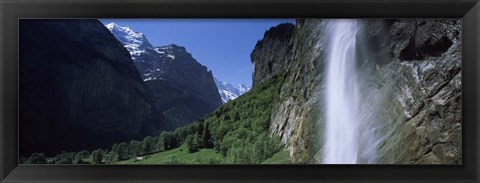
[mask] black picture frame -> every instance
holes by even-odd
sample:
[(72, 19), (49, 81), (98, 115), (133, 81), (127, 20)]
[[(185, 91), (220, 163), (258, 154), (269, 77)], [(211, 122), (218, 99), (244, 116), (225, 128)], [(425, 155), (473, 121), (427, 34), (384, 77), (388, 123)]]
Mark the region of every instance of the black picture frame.
[[(480, 155), (479, 136), (480, 132), (478, 110), (479, 103), (480, 39), (480, 4), (478, 0), (390, 0), (386, 1), (374, 0), (324, 0), (285, 0), (165, 0), (161, 1), (143, 0), (118, 0), (114, 1), (104, 0), (65, 0), (61, 1), (57, 0), (0, 0), (0, 36), (1, 48), (0, 105), (0, 182), (210, 182), (214, 181), (219, 182), (229, 181), (234, 182), (317, 182), (321, 181), (340, 182), (480, 182)], [(157, 165), (54, 165), (18, 165), (18, 125), (18, 18), (161, 18), (171, 18), (462, 18), (463, 43), (462, 77), (463, 147), (462, 165), (453, 166), (443, 165), (211, 165), (177, 165), (173, 166)]]

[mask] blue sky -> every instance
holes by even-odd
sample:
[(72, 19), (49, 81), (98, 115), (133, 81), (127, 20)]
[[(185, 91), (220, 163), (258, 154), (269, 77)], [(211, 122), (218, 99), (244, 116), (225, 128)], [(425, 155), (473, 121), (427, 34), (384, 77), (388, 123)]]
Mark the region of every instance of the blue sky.
[(286, 22), (294, 23), (295, 19), (100, 19), (103, 24), (114, 22), (121, 26), (126, 26), (137, 32), (142, 32), (147, 38), (152, 45), (157, 46), (167, 45), (173, 43), (186, 48), (198, 62), (208, 67), (219, 80), (235, 84), (247, 84), (251, 85), (251, 78), (253, 70), (253, 66), (251, 62), (250, 55), (257, 41), (263, 38), (264, 32), (273, 26)]

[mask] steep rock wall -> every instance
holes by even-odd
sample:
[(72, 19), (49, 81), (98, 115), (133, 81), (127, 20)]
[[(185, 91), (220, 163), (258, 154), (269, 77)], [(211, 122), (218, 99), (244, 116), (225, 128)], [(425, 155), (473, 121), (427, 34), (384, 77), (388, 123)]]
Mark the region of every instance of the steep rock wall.
[(394, 21), (366, 21), (362, 30), (372, 39), (379, 34), (372, 31), (372, 24), (379, 24), (386, 28), (387, 36), (382, 47), (377, 53), (385, 53), (390, 52), (391, 59), (379, 64), (374, 52), (372, 57), (364, 57), (366, 64), (360, 69), (366, 79), (364, 91), (368, 92), (379, 99), (375, 111), (375, 117), (379, 124), (378, 134), (383, 140), (379, 143), (377, 159), (378, 163), (425, 164), (460, 164), (462, 159), (461, 116), (461, 24), (459, 19), (402, 19)]
[(254, 49), (251, 54), (251, 60), (254, 66), (254, 70), (252, 78), (253, 82), (253, 86), (257, 85), (277, 75), (285, 73), (288, 65), (288, 53), (291, 49), (291, 40), (293, 35), (294, 25), (290, 23), (283, 23), (266, 31), (262, 40), (258, 41)]

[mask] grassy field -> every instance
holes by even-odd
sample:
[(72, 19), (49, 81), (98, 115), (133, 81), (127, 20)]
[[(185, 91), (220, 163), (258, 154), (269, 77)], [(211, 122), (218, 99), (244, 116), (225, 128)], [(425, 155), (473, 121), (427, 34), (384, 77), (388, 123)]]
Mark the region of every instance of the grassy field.
[(221, 154), (217, 153), (212, 149), (201, 149), (197, 152), (193, 153), (189, 153), (187, 149), (186, 145), (183, 145), (178, 148), (145, 156), (143, 160), (138, 161), (133, 158), (127, 160), (115, 162), (114, 164), (165, 164), (173, 159), (179, 160), (181, 163), (179, 164), (209, 164), (205, 162), (209, 159), (220, 160), (218, 161), (224, 162), (224, 158)]
[[(143, 160), (136, 160), (133, 158), (126, 160), (116, 162), (112, 164), (166, 164), (174, 159), (177, 160), (177, 164), (220, 164), (225, 162), (225, 158), (219, 153), (217, 153), (212, 149), (200, 149), (200, 151), (193, 153), (188, 153), (186, 145), (183, 145), (178, 148), (145, 156)], [(287, 151), (281, 151), (273, 155), (274, 156), (270, 158), (261, 163), (263, 164), (287, 164), (292, 163)], [(214, 162), (208, 160), (215, 160)]]
[(261, 164), (291, 164), (291, 159), (287, 151), (281, 151), (277, 153), (273, 155), (274, 156), (262, 162)]

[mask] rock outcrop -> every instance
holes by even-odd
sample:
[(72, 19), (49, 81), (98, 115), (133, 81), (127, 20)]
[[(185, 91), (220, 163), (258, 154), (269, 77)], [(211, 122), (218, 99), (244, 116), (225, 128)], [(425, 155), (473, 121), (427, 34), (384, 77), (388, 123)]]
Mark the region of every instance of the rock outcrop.
[[(358, 20), (359, 30), (357, 36), (357, 64), (361, 88), (363, 120), (379, 140), (374, 143), (375, 158), (374, 163), (401, 164), (460, 164), (462, 159), (461, 117), (461, 24), (459, 19), (402, 19), (380, 20)], [(271, 133), (280, 136), (294, 162), (319, 163), (322, 156), (324, 116), (324, 80), (325, 74), (327, 38), (325, 34), (326, 20), (308, 19), (297, 21), (290, 39), (283, 39), (290, 33), (290, 29), (283, 29), (284, 32), (274, 34), (279, 38), (266, 37), (262, 44), (258, 44), (252, 54), (252, 59), (255, 64), (254, 83), (263, 82), (262, 77), (267, 79), (272, 75), (282, 75), (284, 82), (280, 94), (279, 103), (271, 119)], [(282, 40), (272, 44), (264, 44), (270, 40)], [(367, 162), (361, 154), (359, 162)]]
[(20, 114), (20, 154), (27, 155), (34, 152), (57, 153), (63, 151), (76, 151), (101, 147), (106, 148), (117, 142), (139, 139), (147, 135), (157, 135), (160, 131), (170, 128), (168, 120), (163, 116), (156, 105), (155, 98), (149, 88), (142, 80), (128, 52), (98, 20), (20, 20), (20, 55), (20, 92), (19, 96)]

